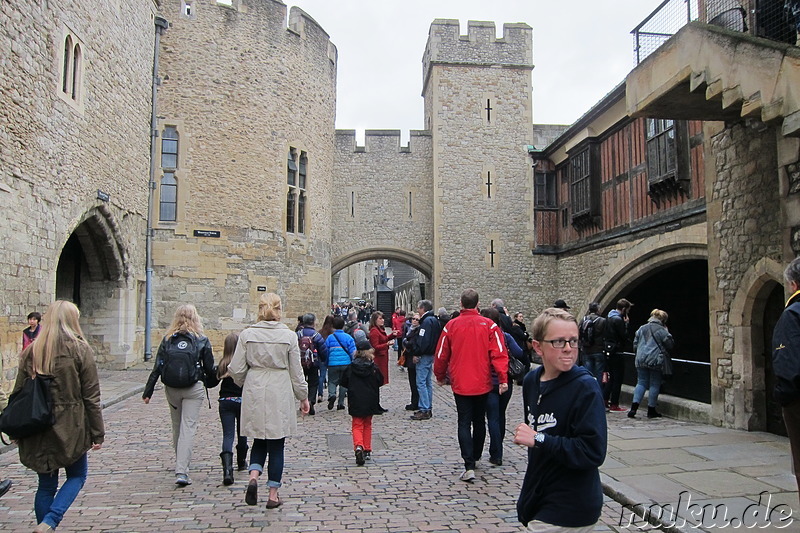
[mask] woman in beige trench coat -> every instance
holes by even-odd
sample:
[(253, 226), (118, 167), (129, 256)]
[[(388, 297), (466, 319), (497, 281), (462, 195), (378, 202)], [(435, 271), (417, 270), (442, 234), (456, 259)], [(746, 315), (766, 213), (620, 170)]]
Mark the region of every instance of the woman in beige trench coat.
[(262, 296), (259, 303), (258, 322), (242, 331), (228, 370), (235, 383), (243, 388), (241, 414), (241, 435), (254, 438), (250, 458), (250, 478), (245, 497), (246, 504), (253, 505), (257, 503), (258, 478), (264, 470), (265, 462), (269, 457), (267, 466), (269, 495), (266, 507), (270, 509), (280, 506), (283, 502), (278, 496), (283, 471), (285, 437), (292, 435), (296, 430), (296, 413), (298, 400), (304, 414), (309, 412), (308, 392), (300, 360), (300, 353), (296, 334), (281, 322), (281, 300), (277, 294), (269, 293)]

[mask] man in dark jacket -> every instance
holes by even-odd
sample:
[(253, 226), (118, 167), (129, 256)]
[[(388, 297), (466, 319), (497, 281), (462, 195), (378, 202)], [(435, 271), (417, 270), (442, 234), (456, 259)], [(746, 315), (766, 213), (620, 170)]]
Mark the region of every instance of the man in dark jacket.
[(318, 361), (315, 366), (303, 369), (308, 386), (308, 398), (310, 405), (309, 415), (314, 415), (317, 392), (319, 384), (319, 361), (327, 364), (327, 347), (324, 339), (315, 329), (316, 316), (312, 313), (307, 313), (302, 316), (302, 326), (297, 332), (298, 338), (298, 342), (304, 337), (310, 337), (315, 348), (316, 348)]
[(434, 354), (441, 331), (441, 326), (437, 317), (433, 312), (432, 302), (428, 300), (420, 300), (417, 310), (421, 317), (418, 335), (416, 344), (418, 356), (414, 357), (413, 361), (416, 366), (417, 387), (419, 395), (419, 410), (411, 416), (411, 420), (429, 420), (432, 416), (433, 374), (433, 366)]
[(599, 303), (593, 301), (589, 306), (589, 311), (582, 320), (579, 326), (579, 333), (581, 349), (581, 358), (585, 366), (598, 381), (602, 381), (602, 375), (605, 371), (604, 337), (605, 323), (605, 318), (599, 316)]
[(623, 297), (617, 303), (616, 308), (610, 312), (606, 320), (604, 336), (605, 342), (605, 350), (608, 355), (607, 363), (610, 379), (604, 390), (604, 399), (609, 410), (615, 412), (627, 411), (618, 405), (624, 376), (624, 357), (623, 352), (628, 351), (631, 346), (630, 336), (628, 330), (629, 320), (628, 313), (633, 304)]
[(775, 397), (781, 404), (783, 417), (790, 443), (796, 481), (800, 490), (800, 297), (800, 256), (791, 262), (784, 272), (784, 277), (791, 295), (773, 333), (772, 346), (773, 370), (776, 378)]
[(525, 421), (515, 428), (514, 443), (528, 447), (528, 464), (517, 505), (518, 520), (532, 531), (567, 531), (591, 531), (599, 518), (603, 504), (603, 495), (599, 472), (607, 451), (607, 427), (600, 387), (587, 370), (576, 365), (578, 342), (578, 328), (574, 317), (563, 309), (550, 308), (545, 310), (534, 322), (532, 329), (533, 345), (543, 362), (542, 366), (529, 373), (524, 380), (523, 397)]

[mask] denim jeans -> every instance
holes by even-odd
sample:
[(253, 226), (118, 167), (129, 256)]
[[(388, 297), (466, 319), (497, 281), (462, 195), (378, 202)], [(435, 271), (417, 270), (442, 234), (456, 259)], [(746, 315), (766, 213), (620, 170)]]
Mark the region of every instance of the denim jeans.
[(458, 420), (458, 438), (462, 459), (464, 460), (465, 470), (474, 470), (476, 461), (481, 458), (486, 436), (486, 424), (485, 420), (487, 399), (488, 394), (473, 396), (458, 395), (454, 393)]
[(88, 464), (86, 453), (73, 464), (65, 468), (67, 478), (58, 490), (58, 471), (38, 474), (39, 483), (34, 502), (35, 515), (38, 523), (44, 522), (54, 529), (60, 524), (64, 515), (76, 498), (86, 480), (88, 472)]
[(585, 357), (585, 368), (594, 376), (596, 380), (601, 381), (603, 372), (605, 371), (606, 365), (605, 354), (602, 352), (597, 353), (587, 354)]
[(247, 437), (239, 435), (241, 428), (240, 423), (241, 403), (233, 400), (220, 399), (218, 409), (223, 432), (222, 449), (223, 452), (233, 452), (233, 446), (234, 436), (237, 436), (237, 448), (242, 449), (247, 449)]
[(420, 411), (430, 411), (432, 408), (433, 382), (433, 355), (424, 355), (419, 357), (419, 361), (416, 365), (416, 379), (419, 398), (418, 406)]
[(267, 486), (277, 488), (281, 486), (282, 475), (284, 467), (284, 450), (285, 438), (277, 439), (260, 439), (256, 438), (253, 442), (250, 458), (250, 462), (249, 471), (256, 470), (263, 473), (263, 467), (268, 458), (268, 465), (267, 469), (268, 479)]
[(317, 396), (324, 397), (324, 391), (325, 383), (327, 378), (328, 368), (327, 364), (320, 361), (319, 364), (319, 374), (317, 392)]
[(338, 405), (343, 406), (347, 391), (346, 387), (339, 386), (339, 383), (345, 371), (350, 365), (338, 365), (336, 366), (332, 366), (328, 368), (328, 398), (336, 398), (337, 386), (339, 389)]
[(637, 384), (634, 390), (633, 399), (633, 403), (640, 403), (644, 396), (645, 391), (649, 389), (648, 402), (649, 407), (656, 407), (662, 381), (662, 372), (660, 369), (640, 368), (637, 367)]
[(196, 433), (200, 410), (205, 398), (204, 386), (200, 381), (190, 387), (182, 388), (164, 387), (165, 393), (170, 409), (173, 434), (173, 443), (176, 455), (175, 474), (189, 474), (189, 468), (191, 460), (194, 437)]
[(490, 458), (497, 460), (502, 460), (503, 456), (503, 441), (506, 430), (506, 409), (510, 401), (512, 394), (513, 383), (509, 380), (508, 389), (503, 395), (499, 394), (498, 386), (496, 384), (488, 395), (486, 405), (486, 414), (488, 429), (490, 440), (489, 452)]

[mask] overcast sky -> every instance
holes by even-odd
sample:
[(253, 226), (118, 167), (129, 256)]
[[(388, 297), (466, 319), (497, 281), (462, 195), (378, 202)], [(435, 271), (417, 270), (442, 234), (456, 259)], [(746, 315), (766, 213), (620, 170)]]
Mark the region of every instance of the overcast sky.
[(436, 18), (457, 19), (461, 21), (461, 33), (466, 35), (466, 20), (494, 21), (501, 37), (503, 23), (525, 22), (533, 28), (533, 120), (541, 124), (571, 124), (625, 78), (633, 66), (633, 37), (629, 32), (658, 6), (662, 0), (283, 0), (289, 6), (298, 5), (322, 26), (338, 49), (337, 129), (359, 129), (359, 139), (364, 129), (401, 129), (406, 140), (409, 129), (423, 129), (422, 69), (421, 62), (431, 22)]

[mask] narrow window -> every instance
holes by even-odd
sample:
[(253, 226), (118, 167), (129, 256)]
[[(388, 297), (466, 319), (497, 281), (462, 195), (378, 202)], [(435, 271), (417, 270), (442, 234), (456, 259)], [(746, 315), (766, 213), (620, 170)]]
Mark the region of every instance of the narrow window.
[(490, 267), (493, 268), (495, 267), (495, 257), (494, 257), (496, 253), (494, 249), (494, 240), (490, 240), (489, 254), (490, 256)]
[(296, 152), (294, 148), (289, 149), (287, 164), (287, 185), (294, 187), (296, 183), (297, 164), (296, 163)]
[(297, 232), (301, 234), (305, 234), (305, 229), (306, 195), (305, 191), (301, 190), (298, 197), (298, 205), (297, 228)]
[(62, 92), (67, 94), (71, 85), (70, 80), (70, 68), (72, 65), (72, 55), (73, 49), (72, 38), (68, 35), (65, 40), (64, 47), (64, 60), (62, 74)]
[(162, 221), (176, 221), (177, 209), (177, 182), (174, 173), (170, 172), (165, 172), (161, 180), (160, 189), (159, 219)]
[(648, 180), (651, 184), (659, 182), (675, 176), (676, 166), (675, 124), (673, 120), (661, 119), (647, 119), (647, 158)]
[(487, 195), (490, 200), (492, 197), (492, 190), (491, 188), (493, 184), (492, 182), (491, 175), (491, 171), (487, 171), (487, 180), (486, 184), (487, 188)]
[(301, 152), (299, 163), (299, 173), (298, 186), (301, 190), (306, 188), (307, 160), (307, 156), (305, 152)]
[(287, 232), (294, 233), (295, 229), (295, 207), (296, 197), (294, 193), (295, 188), (291, 187), (287, 193), (287, 218), (286, 222), (287, 228)]
[(492, 116), (491, 118), (491, 113), (493, 109), (491, 106), (491, 99), (487, 99), (486, 102), (486, 109), (485, 107), (486, 112), (487, 122), (491, 124)]
[(591, 215), (591, 179), (590, 151), (588, 148), (569, 158), (570, 160), (570, 179), (571, 193), (570, 197), (572, 209), (572, 216), (573, 218)]
[(351, 218), (354, 218), (354, 210), (355, 194), (352, 190), (351, 193), (350, 204)]
[(161, 157), (161, 167), (164, 169), (178, 169), (178, 144), (179, 138), (177, 130), (175, 126), (166, 126), (162, 132)]
[(184, 3), (184, 15), (190, 17), (191, 17), (192, 13), (192, 7), (190, 3), (186, 3), (185, 5)]
[(412, 218), (412, 193), (413, 192), (409, 191), (408, 196), (408, 217), (411, 218)]
[(71, 91), (71, 98), (77, 101), (79, 97), (80, 85), (81, 82), (82, 56), (81, 48), (79, 44), (75, 44), (74, 48)]

